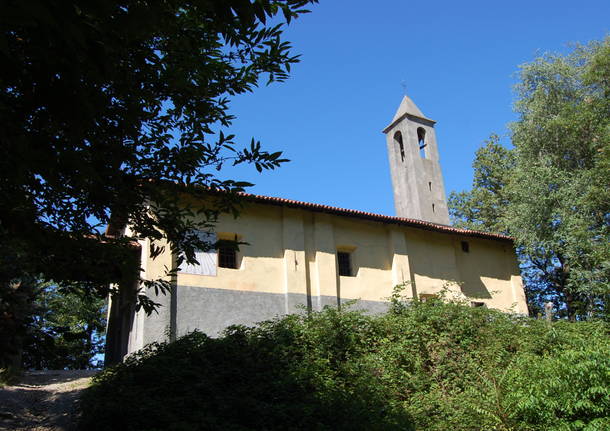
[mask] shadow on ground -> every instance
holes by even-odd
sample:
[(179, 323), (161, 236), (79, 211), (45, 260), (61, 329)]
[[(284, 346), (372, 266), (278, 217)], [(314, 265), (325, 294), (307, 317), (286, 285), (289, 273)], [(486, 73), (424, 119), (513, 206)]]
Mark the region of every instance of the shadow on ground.
[(82, 390), (88, 386), (92, 376), (98, 371), (94, 370), (51, 370), (26, 372), (17, 384), (0, 388), (0, 430), (59, 431), (74, 431), (75, 413), (79, 395)]

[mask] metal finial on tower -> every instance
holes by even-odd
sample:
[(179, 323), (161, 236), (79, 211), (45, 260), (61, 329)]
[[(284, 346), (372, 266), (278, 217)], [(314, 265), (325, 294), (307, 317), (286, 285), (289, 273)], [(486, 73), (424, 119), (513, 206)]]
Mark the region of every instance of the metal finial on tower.
[(401, 85), (403, 89), (403, 95), (407, 96), (406, 95), (407, 93), (406, 89), (407, 87), (406, 82), (407, 81), (403, 80), (401, 81)]

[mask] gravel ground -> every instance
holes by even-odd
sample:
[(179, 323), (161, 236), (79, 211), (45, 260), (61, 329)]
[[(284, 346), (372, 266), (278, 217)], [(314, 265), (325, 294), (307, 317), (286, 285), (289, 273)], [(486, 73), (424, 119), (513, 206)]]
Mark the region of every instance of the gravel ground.
[(80, 392), (89, 385), (91, 378), (96, 372), (95, 370), (52, 370), (50, 371), (35, 371), (25, 373), (18, 384), (0, 388), (0, 430), (23, 431), (74, 431), (76, 405)]

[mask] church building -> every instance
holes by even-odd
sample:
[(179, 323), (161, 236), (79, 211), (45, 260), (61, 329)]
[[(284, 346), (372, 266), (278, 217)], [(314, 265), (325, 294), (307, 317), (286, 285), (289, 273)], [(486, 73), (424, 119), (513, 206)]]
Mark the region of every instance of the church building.
[[(444, 290), (473, 306), (484, 306), (510, 312), (527, 314), (527, 306), (512, 239), (507, 236), (455, 228), (450, 226), (433, 120), (426, 117), (409, 97), (405, 96), (393, 119), (385, 129), (396, 216), (389, 216), (273, 197), (244, 194), (244, 207), (239, 217), (221, 216), (209, 240), (226, 239), (248, 243), (237, 250), (229, 247), (196, 254), (199, 265), (183, 265), (173, 281), (172, 295), (155, 297), (155, 301), (163, 303), (158, 312), (147, 317), (142, 311), (133, 312), (122, 349), (125, 354), (138, 350), (148, 343), (180, 336), (196, 329), (214, 337), (231, 324), (251, 325), (283, 314), (321, 309), (325, 306), (340, 306), (347, 301), (357, 300), (350, 306), (376, 312), (384, 311), (394, 287), (404, 283), (406, 296), (426, 299)], [(153, 260), (148, 254), (148, 239), (141, 242), (143, 278), (160, 278), (177, 260), (168, 250)]]

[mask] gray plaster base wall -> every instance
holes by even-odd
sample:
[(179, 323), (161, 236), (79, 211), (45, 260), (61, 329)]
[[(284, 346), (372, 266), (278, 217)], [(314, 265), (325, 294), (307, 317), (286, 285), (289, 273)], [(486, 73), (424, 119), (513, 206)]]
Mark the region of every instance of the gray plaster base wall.
[[(308, 299), (307, 295), (297, 294), (279, 294), (185, 286), (177, 286), (173, 291), (173, 295), (162, 315), (152, 315), (146, 318), (145, 327), (145, 342), (160, 341), (166, 341), (169, 329), (178, 337), (193, 331), (198, 330), (214, 337), (218, 335), (230, 325), (239, 324), (251, 326), (257, 323), (290, 313), (307, 313), (308, 304), (312, 304), (313, 308), (317, 309), (327, 305), (336, 307), (338, 302), (336, 297), (327, 296)], [(349, 306), (350, 309), (361, 309), (371, 313), (378, 313), (386, 311), (389, 303), (377, 301), (357, 301)], [(347, 299), (341, 300), (342, 304), (354, 301)]]
[(173, 296), (169, 293), (165, 295), (160, 294), (156, 295), (152, 291), (148, 292), (152, 300), (160, 304), (156, 311), (147, 316), (141, 309), (136, 316), (134, 328), (136, 332), (136, 338), (141, 338), (140, 345), (136, 344), (136, 349), (130, 349), (130, 352), (152, 342), (160, 342), (170, 340), (170, 334), (173, 304), (172, 302)]
[(196, 329), (201, 331), (211, 336), (216, 336), (229, 326), (235, 324), (253, 325), (260, 321), (270, 319), (278, 315), (285, 314), (286, 304), (285, 295), (209, 288), (178, 286), (177, 291), (177, 307), (176, 330), (177, 336), (183, 335)]

